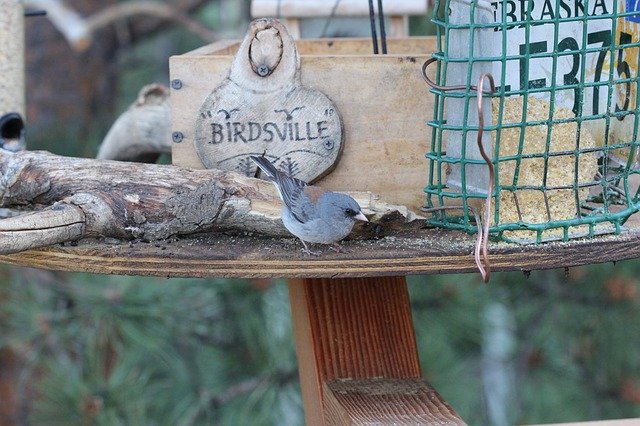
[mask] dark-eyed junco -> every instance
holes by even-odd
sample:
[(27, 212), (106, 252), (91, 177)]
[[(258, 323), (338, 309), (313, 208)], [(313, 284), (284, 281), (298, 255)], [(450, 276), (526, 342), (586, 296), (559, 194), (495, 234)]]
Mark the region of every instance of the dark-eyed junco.
[(346, 237), (351, 232), (356, 220), (368, 221), (357, 202), (351, 197), (345, 194), (328, 191), (290, 176), (279, 170), (265, 157), (250, 156), (265, 174), (267, 179), (272, 181), (276, 187), (283, 202), (282, 219), (284, 226), (294, 235), (302, 241), (305, 253), (318, 255), (309, 249), (306, 243), (334, 244)]

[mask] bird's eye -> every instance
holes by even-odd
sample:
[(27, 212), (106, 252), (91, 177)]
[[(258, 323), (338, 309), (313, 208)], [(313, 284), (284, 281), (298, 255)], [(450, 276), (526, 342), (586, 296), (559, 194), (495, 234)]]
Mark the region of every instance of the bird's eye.
[(345, 211), (346, 215), (349, 216), (355, 216), (356, 214), (357, 213), (353, 210), (349, 208), (348, 207)]

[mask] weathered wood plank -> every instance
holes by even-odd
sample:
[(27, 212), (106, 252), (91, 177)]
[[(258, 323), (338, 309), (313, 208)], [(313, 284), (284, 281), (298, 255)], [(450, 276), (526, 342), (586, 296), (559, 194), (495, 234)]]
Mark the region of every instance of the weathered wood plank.
[[(347, 55), (357, 55), (381, 59), (381, 55), (372, 55), (372, 42), (370, 38), (323, 38), (321, 39), (304, 39), (296, 40), (296, 44), (301, 55), (306, 56), (322, 55), (326, 56)], [(392, 55), (429, 55), (436, 50), (436, 38), (433, 36), (422, 36), (418, 37), (392, 38), (387, 39), (387, 43), (388, 53)]]
[[(151, 243), (82, 239), (77, 246), (56, 246), (0, 256), (0, 262), (47, 269), (112, 274), (182, 277), (244, 277), (248, 278), (289, 277), (340, 277), (477, 272), (473, 257), (474, 236), (452, 231), (427, 229), (416, 231), (410, 236), (396, 236), (374, 240), (355, 240), (342, 242), (343, 253), (336, 253), (326, 248), (320, 257), (308, 257), (301, 252), (302, 245), (293, 238), (267, 238), (255, 236), (242, 236), (205, 234), (189, 238)], [(491, 243), (489, 248), (492, 271), (521, 271), (578, 266), (586, 264), (610, 262), (640, 257), (640, 233), (636, 230), (620, 236), (604, 236), (586, 240), (526, 246), (503, 243)]]

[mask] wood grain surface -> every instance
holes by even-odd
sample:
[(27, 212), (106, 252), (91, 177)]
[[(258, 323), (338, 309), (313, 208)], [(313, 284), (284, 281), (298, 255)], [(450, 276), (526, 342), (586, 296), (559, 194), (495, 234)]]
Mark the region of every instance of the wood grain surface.
[[(29, 250), (14, 254), (0, 256), (0, 262), (47, 269), (98, 273), (176, 277), (347, 277), (471, 272), (477, 271), (473, 257), (474, 236), (459, 232), (434, 229), (415, 230), (411, 235), (387, 237), (378, 239), (345, 241), (341, 245), (343, 252), (339, 254), (325, 247), (320, 256), (310, 257), (301, 252), (302, 245), (295, 238), (268, 238), (264, 237), (204, 234), (193, 237), (154, 242), (131, 242), (114, 239), (84, 239), (74, 245), (58, 245), (47, 248)], [(491, 243), (489, 247), (492, 271), (518, 270), (523, 271), (576, 266), (586, 264), (610, 262), (640, 257), (639, 231), (634, 231), (620, 236), (603, 236), (588, 240), (525, 246), (503, 243)]]
[(437, 420), (459, 419), (453, 410), (422, 380), (405, 277), (380, 277), (375, 278), (325, 279), (289, 280), (289, 291), (306, 421), (309, 425), (366, 424), (403, 424), (407, 420), (430, 420), (419, 424), (432, 424)]
[(327, 424), (334, 425), (370, 425), (374, 424), (413, 425), (462, 425), (466, 424), (457, 414), (453, 408), (441, 397), (431, 385), (422, 379), (397, 379), (374, 378), (370, 379), (337, 379), (325, 383), (325, 411), (327, 415)]
[(289, 284), (291, 304), (300, 303), (310, 307), (308, 320), (313, 334), (310, 345), (314, 346), (320, 375), (323, 379), (344, 378), (361, 379), (375, 377), (420, 377), (420, 369), (412, 321), (410, 304), (404, 277), (382, 277), (377, 279), (353, 278), (336, 280), (330, 279), (313, 279), (291, 280)]

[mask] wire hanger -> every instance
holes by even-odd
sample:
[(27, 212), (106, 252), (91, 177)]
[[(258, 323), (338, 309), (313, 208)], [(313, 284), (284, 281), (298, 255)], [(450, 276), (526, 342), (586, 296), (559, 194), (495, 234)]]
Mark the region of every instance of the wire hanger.
[[(378, 10), (378, 17), (380, 29), (380, 33), (381, 45), (382, 54), (387, 54), (386, 32), (385, 28), (383, 7), (382, 0), (377, 0)], [(371, 26), (371, 34), (374, 54), (379, 54), (375, 18), (375, 12), (374, 7), (373, 0), (369, 0), (369, 14)]]

